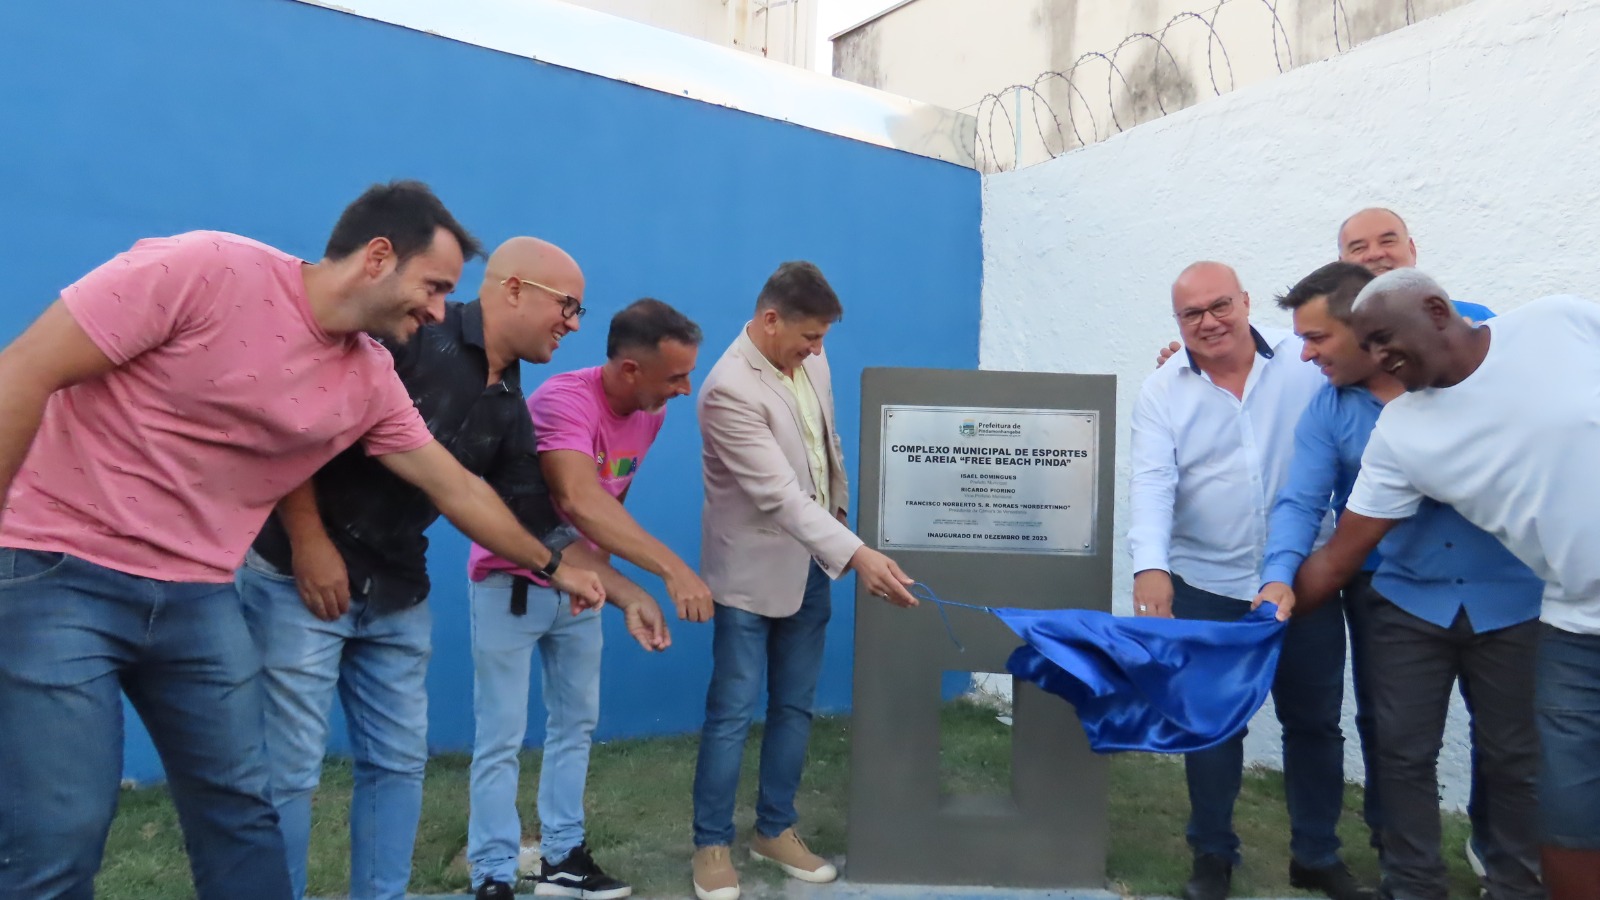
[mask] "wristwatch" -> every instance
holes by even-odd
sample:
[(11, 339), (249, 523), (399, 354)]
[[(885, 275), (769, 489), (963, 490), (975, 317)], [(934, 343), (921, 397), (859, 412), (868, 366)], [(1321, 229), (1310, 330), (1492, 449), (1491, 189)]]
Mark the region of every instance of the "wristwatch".
[(551, 549), (549, 561), (537, 574), (548, 581), (552, 579), (562, 560), (562, 552), (558, 549)]

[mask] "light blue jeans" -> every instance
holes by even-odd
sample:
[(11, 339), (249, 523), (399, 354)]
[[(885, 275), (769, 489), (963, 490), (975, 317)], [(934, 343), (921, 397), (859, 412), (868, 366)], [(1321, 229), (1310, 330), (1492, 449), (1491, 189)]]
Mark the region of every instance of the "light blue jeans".
[(345, 714), (354, 764), (354, 787), (350, 812), (351, 865), (350, 892), (352, 900), (402, 900), (409, 882), (427, 758), (427, 699), (425, 676), (431, 652), (431, 615), (426, 602), (404, 610), (379, 613), (369, 608), (365, 597), (352, 597), (350, 609), (335, 622), (323, 622), (305, 608), (293, 579), (251, 552), (236, 577), (247, 620), (263, 659), (270, 794), (279, 815), (295, 898), (305, 896), (313, 795), (319, 783), (327, 742), (332, 701), (337, 689)]
[(558, 863), (584, 841), (584, 794), (593, 732), (598, 722), (603, 634), (599, 609), (572, 616), (566, 594), (530, 585), (525, 616), (513, 616), (510, 611), (512, 576), (497, 572), (470, 586), (471, 638), (474, 667), (475, 738), (471, 771), (467, 854), (474, 888), (491, 879), (515, 885), (522, 830), (516, 802), (519, 772), (518, 755), (526, 736), (533, 651), (537, 649), (542, 665), (543, 700), (548, 713), (538, 796), (538, 811), (542, 832), (541, 857)]

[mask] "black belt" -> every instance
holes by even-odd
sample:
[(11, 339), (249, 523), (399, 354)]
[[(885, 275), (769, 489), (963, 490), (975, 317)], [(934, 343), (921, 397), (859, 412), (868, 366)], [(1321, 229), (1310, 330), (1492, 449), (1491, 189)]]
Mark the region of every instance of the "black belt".
[(527, 611), (527, 604), (528, 588), (532, 582), (527, 577), (519, 575), (512, 575), (512, 583), (510, 605), (510, 613), (514, 616), (525, 616)]

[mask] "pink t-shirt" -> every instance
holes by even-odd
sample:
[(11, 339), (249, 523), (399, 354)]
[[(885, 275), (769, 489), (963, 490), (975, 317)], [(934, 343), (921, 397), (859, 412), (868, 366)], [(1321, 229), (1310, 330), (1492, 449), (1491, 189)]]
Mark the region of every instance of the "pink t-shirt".
[(414, 450), (432, 440), (381, 345), (366, 335), (329, 336), (317, 326), (310, 312), (299, 259), (254, 241), (221, 232), (195, 232), (143, 240), (61, 292), (65, 307), (88, 336), (118, 367), (105, 375), (56, 392), (47, 402), (40, 429), (10, 489), (0, 527), (2, 546), (68, 553), (121, 572), (166, 581), (227, 583), (276, 502), (357, 439), (374, 455)]
[[(600, 483), (607, 492), (621, 500), (664, 422), (664, 410), (635, 412), (625, 417), (613, 413), (603, 391), (601, 366), (555, 375), (542, 384), (527, 400), (535, 432), (538, 451), (570, 450), (584, 453), (595, 460)], [(479, 582), (491, 571), (503, 570), (533, 578), (533, 574), (473, 543), (469, 556), (469, 579)]]

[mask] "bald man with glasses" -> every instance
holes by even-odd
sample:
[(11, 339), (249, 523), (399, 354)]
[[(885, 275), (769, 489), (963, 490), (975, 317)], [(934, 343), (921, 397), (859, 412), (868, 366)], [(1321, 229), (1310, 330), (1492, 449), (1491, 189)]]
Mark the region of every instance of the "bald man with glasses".
[[(432, 635), (425, 531), (440, 515), (433, 503), (357, 448), (341, 454), (281, 502), (260, 533), (236, 578), (253, 638), (262, 652), (270, 797), (279, 814), (295, 898), (305, 896), (313, 794), (319, 783), (334, 694), (342, 698), (355, 765), (351, 818), (351, 897), (357, 900), (398, 900), (405, 895), (421, 807), (423, 774), (428, 754), (426, 673)], [(548, 363), (563, 337), (580, 327), (582, 277), (575, 262), (556, 246), (530, 236), (508, 239), (490, 256), (478, 300), (446, 305), (442, 322), (420, 329), (407, 344), (387, 343), (396, 372), (431, 433), (465, 468), (494, 487), (526, 529), (552, 548), (551, 573), (576, 534), (562, 526), (534, 455), (535, 437), (520, 385), (520, 362)], [(647, 593), (605, 566), (600, 581), (616, 592), (607, 598), (636, 617), (661, 622), (660, 610)]]
[[(1249, 297), (1231, 266), (1204, 260), (1186, 267), (1172, 286), (1172, 310), (1184, 338), (1184, 352), (1146, 379), (1133, 413), (1130, 549), (1134, 558), (1134, 607), (1137, 616), (1232, 621), (1247, 615), (1257, 588), (1266, 545), (1268, 512), (1286, 478), (1293, 449), (1294, 425), (1323, 380), (1318, 369), (1301, 359), (1301, 340), (1291, 333), (1251, 326)], [(1283, 726), (1285, 789), (1291, 828), (1289, 877), (1293, 887), (1315, 890), (1337, 900), (1366, 900), (1371, 893), (1358, 884), (1340, 858), (1337, 832), (1343, 792), (1343, 741), (1340, 726), (1345, 648), (1342, 608), (1334, 605), (1289, 627), (1273, 686), (1276, 713)], [(1243, 781), (1243, 733), (1217, 746), (1185, 756), (1191, 812), (1186, 834), (1194, 855), (1192, 875), (1181, 894), (1187, 900), (1221, 900), (1230, 893), (1233, 869), (1241, 862), (1240, 841), (1233, 827), (1234, 805)]]
[(557, 288), (535, 281), (517, 276), (510, 276), (500, 281), (501, 287), (530, 287), (544, 291), (551, 295), (559, 301), (563, 320), (580, 320), (587, 312), (580, 299)]

